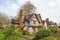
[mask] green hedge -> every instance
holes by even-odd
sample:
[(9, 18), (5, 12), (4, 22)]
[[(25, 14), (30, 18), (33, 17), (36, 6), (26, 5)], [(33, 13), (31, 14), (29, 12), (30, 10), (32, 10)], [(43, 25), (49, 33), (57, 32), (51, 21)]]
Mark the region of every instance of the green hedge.
[(56, 34), (58, 30), (58, 27), (54, 26), (48, 26), (48, 30), (49, 30), (53, 33), (51, 34)]
[(34, 40), (38, 40), (49, 36), (54, 35), (56, 34), (58, 30), (56, 26), (48, 26), (48, 27), (47, 31), (45, 28), (41, 28), (37, 33), (33, 39)]
[(37, 40), (41, 39), (45, 37), (47, 37), (51, 35), (51, 31), (43, 29), (38, 32), (37, 33), (33, 39), (33, 40)]

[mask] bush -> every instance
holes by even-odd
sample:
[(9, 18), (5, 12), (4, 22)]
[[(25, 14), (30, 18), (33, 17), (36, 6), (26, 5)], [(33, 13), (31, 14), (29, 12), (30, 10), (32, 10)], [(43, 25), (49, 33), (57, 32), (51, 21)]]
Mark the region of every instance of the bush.
[(1, 23), (0, 25), (0, 29), (3, 29), (3, 27)]
[(56, 40), (56, 37), (52, 36), (50, 36), (46, 37), (39, 40)]
[(8, 39), (6, 38), (8, 37), (16, 35), (15, 34), (14, 29), (15, 31), (15, 26), (11, 25), (9, 28), (4, 30), (3, 34), (5, 35), (4, 40)]
[(57, 33), (58, 30), (56, 26), (48, 26), (48, 30), (50, 30), (53, 34)]
[(43, 29), (38, 32), (37, 33), (33, 39), (33, 40), (37, 40), (41, 39), (45, 37), (47, 37), (51, 35), (51, 32), (49, 30)]

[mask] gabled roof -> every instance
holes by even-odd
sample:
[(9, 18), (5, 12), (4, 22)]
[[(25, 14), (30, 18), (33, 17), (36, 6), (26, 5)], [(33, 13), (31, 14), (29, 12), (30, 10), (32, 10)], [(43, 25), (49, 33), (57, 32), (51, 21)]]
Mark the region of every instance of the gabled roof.
[(42, 21), (40, 14), (33, 13), (33, 14), (28, 15), (25, 17), (25, 21), (29, 21), (32, 17), (34, 14), (39, 23), (43, 22)]

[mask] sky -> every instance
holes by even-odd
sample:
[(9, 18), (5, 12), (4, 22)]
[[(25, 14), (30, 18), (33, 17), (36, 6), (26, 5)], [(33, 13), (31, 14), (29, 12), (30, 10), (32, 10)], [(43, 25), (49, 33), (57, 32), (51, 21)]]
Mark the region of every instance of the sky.
[(41, 14), (42, 19), (45, 20), (47, 18), (48, 18), (53, 21), (58, 23), (59, 21), (60, 23), (60, 0), (0, 0), (0, 12), (3, 13), (4, 13), (10, 16), (14, 16), (18, 14), (17, 13), (20, 9), (23, 4), (28, 1), (29, 1), (34, 5), (35, 5), (37, 9), (37, 13)]

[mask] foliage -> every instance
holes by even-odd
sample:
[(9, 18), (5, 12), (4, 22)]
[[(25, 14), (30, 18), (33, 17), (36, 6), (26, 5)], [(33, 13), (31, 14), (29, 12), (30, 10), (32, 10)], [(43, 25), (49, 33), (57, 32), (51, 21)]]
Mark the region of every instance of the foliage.
[(0, 25), (0, 29), (3, 29), (3, 27), (1, 23)]
[(45, 37), (47, 37), (51, 35), (51, 32), (49, 30), (43, 29), (38, 32), (37, 33), (33, 39), (33, 40), (37, 40), (41, 39)]
[(56, 38), (52, 36), (50, 36), (46, 37), (39, 40), (56, 40)]
[[(56, 33), (58, 36), (57, 31), (58, 33), (58, 27), (54, 26), (48, 26), (48, 27), (47, 31), (44, 27), (42, 28), (40, 28), (40, 29), (37, 33), (33, 39), (33, 40), (37, 40), (41, 39), (48, 40), (46, 37), (51, 36), (56, 36)], [(46, 38), (47, 39), (45, 39), (45, 38)]]
[(49, 29), (52, 33), (53, 34), (57, 33), (58, 30), (56, 26), (48, 26), (48, 31)]
[(41, 25), (35, 25), (34, 24), (33, 29), (36, 28), (38, 28), (39, 29), (44, 27)]
[(11, 19), (4, 13), (0, 13), (0, 24), (5, 25), (9, 25), (11, 23)]
[[(21, 30), (20, 26), (16, 25), (18, 26), (12, 25), (10, 26), (5, 29), (0, 30), (0, 40), (21, 40), (26, 39), (33, 38), (33, 36), (28, 34), (29, 35), (25, 35), (21, 34), (23, 33)], [(17, 30), (17, 31), (16, 32), (16, 30)]]
[(6, 30), (2, 33), (5, 35), (4, 40), (8, 38), (6, 37), (14, 36), (15, 34), (14, 29), (15, 31), (15, 26), (11, 25), (8, 29), (4, 29)]
[[(32, 39), (33, 38), (33, 40), (39, 40), (40, 39), (40, 40), (54, 40), (55, 38), (56, 40), (60, 40), (60, 29), (59, 30), (57, 30), (57, 27), (54, 26), (53, 28), (52, 26), (49, 26), (47, 30), (43, 27), (40, 28), (39, 31), (37, 32), (37, 34), (35, 34), (35, 36), (34, 35), (30, 35), (31, 34), (23, 35), (22, 33), (24, 32), (21, 29), (20, 26), (17, 25), (17, 26), (16, 25), (12, 25), (6, 28), (6, 29), (2, 29), (2, 30), (0, 30), (0, 40), (24, 40), (24, 39)], [(56, 32), (56, 31), (58, 31)], [(52, 35), (51, 34), (52, 34)]]
[(58, 30), (56, 34), (55, 32), (55, 35), (51, 35), (51, 36), (40, 39), (41, 40), (60, 40), (60, 30)]
[(35, 11), (36, 7), (28, 1), (29, 2), (27, 2), (21, 7), (24, 8), (26, 14), (27, 13), (32, 13), (30, 12)]
[(2, 33), (5, 31), (1, 30), (0, 31), (0, 40), (3, 40), (5, 35)]

